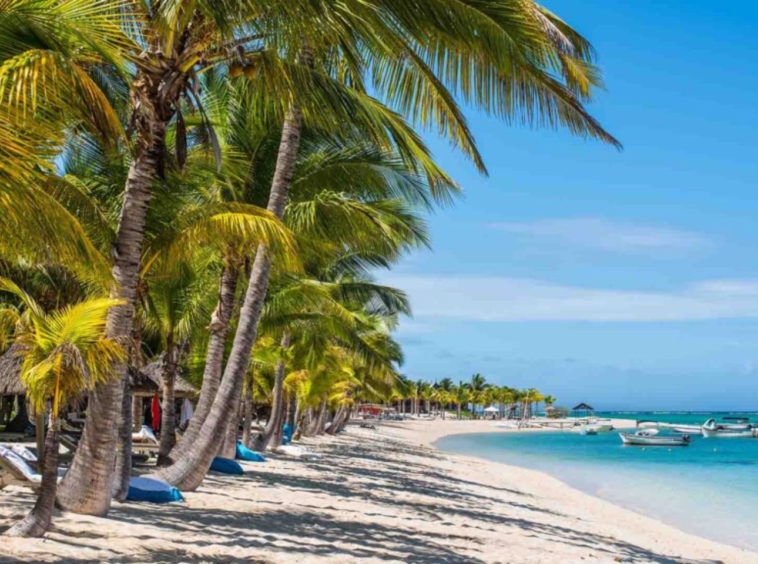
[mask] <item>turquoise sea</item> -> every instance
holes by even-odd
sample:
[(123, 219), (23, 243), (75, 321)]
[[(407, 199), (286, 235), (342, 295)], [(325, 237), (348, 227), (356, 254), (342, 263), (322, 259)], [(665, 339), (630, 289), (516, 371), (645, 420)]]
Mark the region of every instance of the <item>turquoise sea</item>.
[[(568, 431), (548, 431), (537, 433), (493, 433), (450, 436), (435, 443), (439, 449), (544, 471), (583, 491), (656, 518), (691, 533), (729, 544), (758, 551), (758, 439), (705, 439), (695, 436), (692, 445), (684, 448), (653, 448), (623, 447), (617, 432), (586, 436)], [(682, 423), (701, 423), (711, 417), (747, 415), (754, 423), (758, 422), (758, 414), (690, 412), (608, 412), (600, 415), (609, 417)]]

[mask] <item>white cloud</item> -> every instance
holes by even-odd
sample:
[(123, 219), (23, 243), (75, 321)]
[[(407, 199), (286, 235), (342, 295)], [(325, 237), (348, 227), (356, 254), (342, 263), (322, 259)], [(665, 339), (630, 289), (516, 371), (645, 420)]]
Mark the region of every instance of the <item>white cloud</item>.
[(381, 281), (405, 290), (410, 295), (414, 313), (417, 318), (435, 317), (487, 321), (572, 321), (627, 322), (703, 320), (729, 318), (758, 318), (758, 280), (712, 280), (699, 282), (671, 292), (648, 292), (579, 287), (529, 279), (498, 277), (414, 276), (392, 276)]
[(711, 240), (701, 234), (670, 228), (613, 221), (601, 218), (585, 217), (587, 218), (566, 218), (544, 219), (528, 222), (506, 222), (489, 224), (489, 227), (516, 235), (541, 240), (546, 242), (553, 241), (557, 243), (615, 252), (684, 251), (706, 248), (712, 245)]

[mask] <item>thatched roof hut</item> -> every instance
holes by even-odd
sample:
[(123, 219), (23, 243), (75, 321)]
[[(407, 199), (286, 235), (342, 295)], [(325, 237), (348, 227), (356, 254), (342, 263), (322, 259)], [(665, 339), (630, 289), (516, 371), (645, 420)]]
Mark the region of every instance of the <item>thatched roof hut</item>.
[(571, 412), (583, 412), (586, 416), (590, 416), (594, 411), (593, 407), (586, 403), (583, 402), (573, 408)]
[(21, 367), (23, 359), (19, 353), (21, 346), (14, 343), (0, 358), (0, 396), (11, 396), (24, 395), (26, 392), (20, 378)]
[[(155, 387), (160, 395), (163, 388), (162, 371), (162, 360), (160, 359), (143, 367), (140, 371), (140, 380), (144, 379)], [(175, 385), (175, 397), (180, 398), (188, 397), (192, 398), (198, 395), (198, 390), (180, 375), (177, 374)], [(143, 394), (135, 387), (132, 392), (136, 395), (153, 395), (155, 391)], [(141, 381), (140, 384), (145, 384)]]
[[(21, 366), (23, 360), (19, 353), (20, 345), (14, 344), (0, 358), (0, 396), (24, 395), (26, 391), (20, 379)], [(161, 359), (144, 366), (141, 370), (130, 369), (129, 373), (133, 395), (140, 396), (152, 396), (157, 393), (161, 394), (163, 385), (161, 375)], [(193, 386), (178, 374), (174, 391), (177, 398), (194, 397), (199, 393)]]

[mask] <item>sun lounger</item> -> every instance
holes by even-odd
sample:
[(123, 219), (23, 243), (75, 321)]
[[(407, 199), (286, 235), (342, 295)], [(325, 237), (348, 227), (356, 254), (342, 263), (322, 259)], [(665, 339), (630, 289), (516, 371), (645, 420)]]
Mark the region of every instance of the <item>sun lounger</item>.
[[(0, 445), (0, 489), (10, 485), (22, 485), (34, 488), (39, 488), (43, 476), (34, 470), (27, 459), (11, 449), (4, 446)], [(25, 456), (31, 456), (36, 462), (36, 456), (25, 448), (26, 452)], [(63, 476), (59, 475), (59, 479)]]
[(152, 429), (148, 425), (143, 425), (138, 433), (132, 433), (132, 440), (134, 444), (139, 443), (151, 444), (155, 445), (159, 445), (159, 442)]
[(302, 446), (292, 445), (282, 445), (273, 449), (272, 452), (306, 460), (319, 460), (323, 457), (321, 454), (315, 453)]

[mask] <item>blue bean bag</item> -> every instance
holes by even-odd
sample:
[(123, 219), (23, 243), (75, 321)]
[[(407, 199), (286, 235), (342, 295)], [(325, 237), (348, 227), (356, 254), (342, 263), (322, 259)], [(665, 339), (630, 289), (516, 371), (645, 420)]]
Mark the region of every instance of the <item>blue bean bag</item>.
[(244, 471), (240, 465), (234, 460), (221, 457), (215, 457), (210, 467), (210, 470), (225, 474), (238, 475), (244, 474)]
[(236, 458), (242, 460), (256, 462), (265, 462), (266, 458), (260, 453), (252, 450), (243, 445), (241, 442), (238, 442), (236, 446)]
[(288, 445), (292, 440), (296, 428), (289, 425), (290, 424), (285, 424), (283, 427), (282, 445)]
[(162, 481), (144, 477), (135, 477), (130, 479), (127, 500), (132, 501), (158, 503), (167, 503), (185, 501), (179, 490)]

